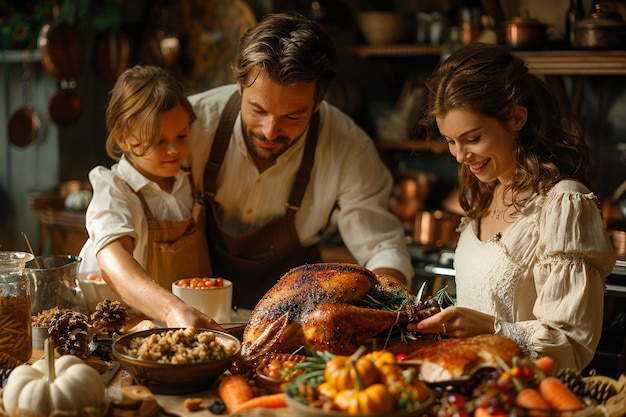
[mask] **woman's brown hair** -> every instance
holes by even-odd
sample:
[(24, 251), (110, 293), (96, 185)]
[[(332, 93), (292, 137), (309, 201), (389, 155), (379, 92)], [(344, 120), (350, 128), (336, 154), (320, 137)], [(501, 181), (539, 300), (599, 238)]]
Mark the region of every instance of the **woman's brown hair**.
[[(426, 84), (428, 91), (427, 109), (421, 122), (429, 138), (441, 138), (435, 119), (444, 115), (452, 109), (461, 109), (497, 119), (504, 125), (514, 106), (524, 106), (528, 112), (528, 119), (515, 141), (514, 156), (517, 165), (513, 179), (506, 187), (512, 191), (514, 205), (521, 208), (524, 204), (519, 192), (531, 190), (544, 196), (558, 182), (565, 178), (576, 179), (587, 185), (591, 179), (592, 155), (582, 136), (575, 119), (565, 117), (559, 103), (547, 84), (529, 71), (523, 60), (515, 56), (505, 46), (479, 43), (473, 43), (456, 51), (432, 73)], [(459, 166), (460, 205), (470, 217), (481, 217), (488, 209), (496, 183), (481, 183), (465, 164)]]

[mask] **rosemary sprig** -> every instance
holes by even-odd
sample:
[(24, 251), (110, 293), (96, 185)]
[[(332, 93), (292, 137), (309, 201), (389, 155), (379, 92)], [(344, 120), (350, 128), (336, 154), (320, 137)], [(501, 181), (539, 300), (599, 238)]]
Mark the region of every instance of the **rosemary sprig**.
[(447, 286), (445, 286), (440, 289), (437, 292), (433, 298), (434, 298), (442, 309), (455, 305), (455, 301), (451, 298), (447, 291)]
[(356, 306), (388, 311), (401, 311), (411, 302), (413, 297), (404, 293), (400, 290), (392, 291), (383, 291), (376, 289), (374, 289), (360, 299)]

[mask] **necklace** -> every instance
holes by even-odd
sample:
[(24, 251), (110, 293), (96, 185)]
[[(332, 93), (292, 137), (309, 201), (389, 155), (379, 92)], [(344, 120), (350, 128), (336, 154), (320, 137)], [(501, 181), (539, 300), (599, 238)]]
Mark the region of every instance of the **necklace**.
[(504, 210), (499, 207), (498, 200), (499, 200), (498, 195), (495, 191), (493, 196), (494, 202), (494, 207), (491, 213), (490, 212), (490, 217), (496, 220), (497, 221), (499, 221), (502, 214), (503, 214)]

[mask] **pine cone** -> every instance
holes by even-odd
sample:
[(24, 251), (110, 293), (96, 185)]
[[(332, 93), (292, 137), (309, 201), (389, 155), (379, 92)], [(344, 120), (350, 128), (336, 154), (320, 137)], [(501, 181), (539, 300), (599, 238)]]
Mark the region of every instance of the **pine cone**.
[(83, 358), (90, 356), (88, 330), (88, 318), (86, 315), (72, 311), (67, 311), (56, 319), (49, 329), (49, 334), (55, 345), (59, 355), (70, 354)]
[(11, 356), (5, 353), (0, 352), (0, 387), (5, 386), (5, 381), (14, 368), (22, 364), (22, 362)]
[(109, 333), (118, 331), (126, 325), (129, 319), (129, 315), (125, 306), (118, 301), (112, 301), (109, 299), (105, 299), (105, 300), (97, 304), (94, 312), (91, 316), (91, 324), (97, 330), (102, 333)]
[(584, 378), (586, 386), (586, 394), (601, 404), (607, 402), (605, 401), (617, 394), (618, 390), (617, 388), (618, 382), (610, 377), (595, 375), (597, 376), (591, 376)]
[(555, 376), (559, 379), (575, 394), (580, 397), (586, 396), (586, 384), (580, 372), (570, 368), (562, 368), (555, 371)]

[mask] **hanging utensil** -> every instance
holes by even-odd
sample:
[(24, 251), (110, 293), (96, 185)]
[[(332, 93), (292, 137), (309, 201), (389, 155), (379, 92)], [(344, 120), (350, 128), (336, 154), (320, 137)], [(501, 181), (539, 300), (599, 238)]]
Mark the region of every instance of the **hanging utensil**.
[(129, 67), (131, 52), (131, 42), (129, 37), (122, 29), (111, 29), (99, 35), (96, 42), (94, 57), (94, 68), (97, 74), (108, 83), (113, 83), (123, 71)]
[(178, 65), (180, 53), (180, 41), (177, 35), (169, 28), (169, 22), (170, 4), (161, 4), (156, 7), (160, 7), (161, 20), (160, 27), (153, 31), (144, 39), (142, 47), (140, 50), (140, 61), (149, 64), (160, 66), (169, 70), (173, 69)]
[[(82, 115), (82, 104), (80, 98), (76, 92), (76, 79), (80, 76), (84, 69), (86, 61), (86, 48), (77, 27), (73, 23), (65, 22), (44, 25), (40, 31), (37, 42), (43, 67), (60, 81), (60, 88), (53, 96), (48, 106), (48, 113), (51, 120), (61, 127), (75, 123)], [(54, 8), (52, 13), (58, 15), (58, 9)]]
[(75, 90), (76, 83), (71, 80), (61, 80), (61, 87), (52, 97), (48, 106), (48, 112), (51, 119), (53, 121), (60, 126), (66, 126), (75, 123), (82, 115), (82, 102)]
[(33, 106), (30, 104), (32, 96), (32, 90), (30, 80), (32, 72), (32, 65), (30, 61), (30, 51), (26, 50), (24, 58), (22, 79), (23, 95), (25, 104), (14, 112), (9, 118), (7, 126), (7, 132), (9, 140), (14, 146), (21, 147), (27, 146), (35, 141), (41, 125), (39, 116)]
[(75, 26), (65, 22), (52, 26), (48, 24), (41, 29), (38, 39), (38, 45), (41, 55), (42, 64), (47, 71), (58, 78), (65, 78), (74, 79), (79, 77), (85, 67), (86, 49), (82, 39), (78, 31)]

